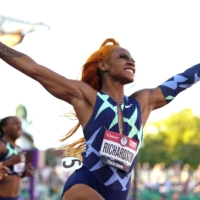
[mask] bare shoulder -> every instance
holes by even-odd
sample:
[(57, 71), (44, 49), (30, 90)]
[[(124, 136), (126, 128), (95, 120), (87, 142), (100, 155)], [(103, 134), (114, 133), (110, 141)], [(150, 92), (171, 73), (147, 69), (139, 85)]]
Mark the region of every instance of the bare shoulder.
[(148, 118), (150, 113), (154, 110), (162, 107), (166, 105), (166, 101), (162, 92), (160, 88), (158, 87), (150, 89), (143, 89), (136, 92), (129, 96), (135, 98), (139, 103), (141, 108), (142, 116), (143, 125), (145, 124)]
[(95, 104), (97, 91), (94, 90), (91, 86), (84, 82), (75, 80), (71, 80), (76, 84), (72, 84), (77, 86), (79, 87), (76, 87), (72, 88), (71, 95), (76, 97), (77, 98), (73, 98), (73, 102), (72, 103), (73, 107), (78, 107), (76, 106), (80, 103), (83, 104), (85, 103), (91, 105), (93, 108), (94, 104)]
[(157, 88), (143, 89), (138, 91), (132, 94), (131, 97), (135, 98), (140, 104), (140, 105), (142, 109), (146, 107), (146, 106), (148, 107), (150, 106), (152, 111), (153, 110), (159, 108), (165, 105), (166, 105), (166, 101), (162, 92), (160, 88), (159, 87), (155, 87)]
[(6, 151), (6, 146), (4, 142), (0, 140), (0, 156), (6, 153), (7, 149)]
[(144, 89), (140, 90), (130, 95), (130, 97), (134, 98), (139, 102), (141, 109), (142, 111), (143, 109), (147, 103), (148, 101), (148, 97), (149, 99), (150, 94), (153, 89)]
[[(71, 103), (75, 111), (77, 117), (82, 127), (83, 127), (86, 125), (92, 114), (95, 106), (97, 95), (97, 91), (92, 88), (91, 86), (86, 83), (80, 81), (79, 83), (78, 81), (78, 87), (76, 87), (76, 89), (78, 88), (78, 91), (73, 91), (75, 96), (75, 98), (72, 98), (72, 99)], [(80, 94), (75, 94), (76, 92)]]

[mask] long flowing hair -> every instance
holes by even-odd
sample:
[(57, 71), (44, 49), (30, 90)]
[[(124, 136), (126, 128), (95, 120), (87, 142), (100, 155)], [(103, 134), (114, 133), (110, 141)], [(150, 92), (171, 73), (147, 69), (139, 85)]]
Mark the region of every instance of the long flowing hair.
[[(111, 38), (107, 38), (102, 44), (99, 49), (99, 50), (96, 51), (90, 56), (82, 67), (82, 73), (81, 80), (91, 86), (94, 90), (99, 91), (101, 90), (102, 86), (102, 79), (101, 75), (100, 70), (98, 67), (98, 62), (101, 61), (108, 61), (111, 56), (112, 53), (115, 49), (120, 47), (118, 42), (115, 39)], [(77, 157), (82, 160), (82, 156), (81, 153), (85, 150), (86, 146), (86, 142), (84, 137), (82, 137), (74, 142), (63, 147), (59, 148), (60, 149), (64, 150), (64, 155), (67, 156), (73, 156)], [(78, 129), (80, 126), (80, 122), (78, 122), (77, 125), (72, 128), (60, 141), (62, 142), (66, 140), (72, 136)], [(76, 118), (76, 114), (72, 113), (69, 113)], [(106, 43), (111, 43), (109, 42), (114, 43), (111, 45)]]

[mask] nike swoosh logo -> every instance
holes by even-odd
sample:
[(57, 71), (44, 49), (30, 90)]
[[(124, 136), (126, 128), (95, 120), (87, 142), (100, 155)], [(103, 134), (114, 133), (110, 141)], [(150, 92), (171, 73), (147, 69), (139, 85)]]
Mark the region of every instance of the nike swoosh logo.
[(128, 108), (132, 106), (134, 104), (129, 104), (131, 105), (125, 105), (125, 108)]

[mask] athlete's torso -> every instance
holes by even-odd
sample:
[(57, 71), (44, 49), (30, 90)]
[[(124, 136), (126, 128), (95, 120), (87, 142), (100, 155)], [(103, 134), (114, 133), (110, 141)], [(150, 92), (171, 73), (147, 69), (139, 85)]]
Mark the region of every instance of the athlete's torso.
[[(0, 197), (2, 197), (4, 199), (10, 198), (17, 199), (17, 196), (19, 196), (20, 190), (20, 184), (21, 178), (18, 173), (14, 172), (14, 167), (13, 165), (9, 167), (9, 172), (7, 177), (3, 178), (0, 182)], [(5, 154), (0, 156), (0, 162), (2, 162), (10, 158), (15, 155), (19, 154), (20, 150), (21, 151), (19, 147), (13, 146), (9, 143), (6, 141), (2, 139), (0, 139), (0, 141), (2, 144), (4, 143), (6, 149), (6, 153)], [(8, 198), (5, 198), (6, 197)]]
[[(5, 154), (0, 156), (0, 162), (2, 162), (6, 160), (15, 155), (18, 155), (21, 150), (18, 146), (13, 146), (8, 142), (0, 138), (0, 141), (4, 143), (6, 148), (6, 152)], [(18, 173), (14, 172), (14, 168), (13, 165), (9, 167), (9, 171), (8, 175), (18, 175), (16, 174)]]
[[(129, 172), (125, 172), (114, 167), (103, 164), (100, 159), (100, 151), (105, 132), (107, 130), (114, 132), (119, 133), (119, 129), (117, 109), (117, 103), (110, 97), (106, 94), (101, 91), (97, 93), (97, 97), (95, 106), (94, 111), (89, 121), (84, 129), (84, 134), (86, 141), (86, 150), (83, 154), (83, 163), (91, 172), (100, 181), (105, 185), (114, 189), (123, 191), (129, 189), (131, 176), (133, 167), (137, 156), (134, 157), (134, 159), (130, 168)], [(139, 103), (135, 99), (124, 96), (124, 102), (121, 106), (122, 113), (123, 117), (123, 135), (127, 136), (132, 139), (138, 143), (136, 154), (138, 153), (143, 138), (141, 114)]]

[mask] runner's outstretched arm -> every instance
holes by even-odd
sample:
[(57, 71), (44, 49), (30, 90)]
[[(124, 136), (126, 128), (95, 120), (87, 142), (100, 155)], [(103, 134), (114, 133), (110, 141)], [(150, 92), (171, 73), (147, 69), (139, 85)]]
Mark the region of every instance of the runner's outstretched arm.
[(162, 107), (169, 103), (181, 92), (192, 86), (194, 84), (200, 81), (200, 64), (196, 64), (183, 72), (176, 75), (167, 80), (161, 84), (157, 87), (152, 89), (144, 89), (137, 92), (131, 95), (131, 96), (135, 98), (139, 101), (143, 115), (143, 125), (145, 124), (148, 117), (151, 111)]
[(60, 75), (46, 67), (39, 64), (37, 62), (27, 55), (7, 46), (0, 42), (0, 58), (6, 62), (8, 64), (19, 71), (37, 81), (49, 92), (54, 96), (71, 104), (73, 104), (73, 100), (76, 99), (80, 100), (85, 98), (83, 93), (89, 88), (83, 89), (88, 86), (82, 82), (68, 79)]

